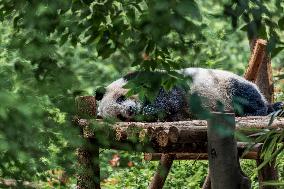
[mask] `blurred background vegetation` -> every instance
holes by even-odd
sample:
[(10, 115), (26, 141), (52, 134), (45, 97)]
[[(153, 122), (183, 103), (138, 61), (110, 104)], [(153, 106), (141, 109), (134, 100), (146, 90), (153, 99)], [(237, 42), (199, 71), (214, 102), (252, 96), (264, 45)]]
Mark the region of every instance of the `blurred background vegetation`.
[[(200, 67), (226, 69), (242, 76), (248, 63), (250, 53), (249, 40), (258, 37), (269, 40), (268, 51), (272, 57), (277, 95), (277, 100), (283, 100), (283, 95), (284, 33), (284, 0), (253, 0), (245, 1), (237, 0), (205, 1), (183, 0), (67, 0), (0, 0), (0, 125), (0, 178), (12, 178), (18, 180), (18, 187), (22, 188), (23, 181), (30, 181), (38, 183), (45, 188), (70, 188), (76, 186), (74, 177), (76, 159), (74, 151), (81, 143), (78, 137), (78, 130), (72, 127), (71, 121), (74, 114), (74, 98), (78, 95), (92, 95), (96, 87), (104, 85), (132, 70), (148, 70), (165, 69), (169, 76), (159, 83), (165, 87), (172, 87), (176, 79), (172, 70), (184, 67)], [(145, 188), (155, 169), (156, 162), (143, 162), (141, 154), (132, 154), (110, 150), (101, 150), (102, 182), (105, 188)], [(199, 188), (207, 172), (207, 163), (187, 161), (185, 162), (176, 162), (169, 177), (166, 188)], [(257, 175), (254, 162), (243, 160), (244, 169), (253, 181), (253, 187), (257, 188)], [(283, 182), (284, 174), (283, 152), (278, 159), (280, 178)], [(141, 91), (148, 91), (143, 87)]]

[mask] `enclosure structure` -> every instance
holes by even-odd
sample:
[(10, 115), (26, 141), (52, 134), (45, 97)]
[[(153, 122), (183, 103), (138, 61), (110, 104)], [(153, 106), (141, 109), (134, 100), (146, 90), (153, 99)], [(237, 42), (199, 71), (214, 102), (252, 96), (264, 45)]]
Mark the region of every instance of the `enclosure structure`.
[[(205, 159), (209, 159), (209, 173), (202, 188), (250, 188), (250, 182), (241, 170), (239, 163), (239, 157), (256, 160), (258, 166), (262, 161), (260, 157), (260, 152), (262, 144), (256, 144), (252, 146), (248, 143), (235, 140), (234, 133), (238, 132), (249, 137), (253, 138), (259, 133), (266, 129), (273, 129), (280, 133), (284, 127), (284, 118), (276, 118), (270, 125), (270, 117), (245, 117), (235, 118), (234, 114), (228, 113), (213, 112), (211, 117), (207, 120), (196, 120), (173, 122), (156, 122), (152, 123), (136, 122), (121, 122), (111, 123), (89, 119), (95, 118), (96, 112), (96, 101), (94, 97), (90, 96), (78, 97), (76, 103), (78, 114), (74, 119), (75, 125), (80, 127), (81, 131), (81, 135), (86, 141), (85, 145), (77, 151), (79, 166), (77, 178), (77, 188), (81, 189), (90, 188), (100, 189), (99, 148), (106, 148), (141, 152), (145, 152), (145, 160), (160, 160), (157, 171), (148, 187), (152, 189), (157, 188), (162, 188), (168, 173), (174, 160)], [(248, 69), (244, 77), (251, 81), (256, 82), (270, 103), (273, 98), (273, 89), (271, 67), (269, 59), (265, 52), (266, 42), (262, 40), (258, 40), (253, 50)], [(266, 180), (277, 180), (277, 170), (273, 162), (259, 171), (259, 179), (261, 188), (275, 188), (268, 186), (262, 186), (261, 183)], [(216, 128), (217, 126), (225, 131), (226, 135), (220, 135)]]

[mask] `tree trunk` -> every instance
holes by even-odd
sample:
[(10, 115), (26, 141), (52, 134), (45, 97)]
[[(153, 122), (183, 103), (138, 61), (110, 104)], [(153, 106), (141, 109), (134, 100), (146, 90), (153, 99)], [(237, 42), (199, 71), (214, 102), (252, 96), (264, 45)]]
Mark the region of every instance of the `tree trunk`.
[(244, 177), (240, 168), (238, 155), (237, 148), (237, 144), (234, 138), (235, 123), (235, 119), (234, 114), (228, 113), (224, 114), (216, 112), (211, 115), (213, 116), (208, 122), (208, 147), (209, 165), (211, 184), (212, 189), (246, 189), (250, 189), (250, 183), (248, 178)]

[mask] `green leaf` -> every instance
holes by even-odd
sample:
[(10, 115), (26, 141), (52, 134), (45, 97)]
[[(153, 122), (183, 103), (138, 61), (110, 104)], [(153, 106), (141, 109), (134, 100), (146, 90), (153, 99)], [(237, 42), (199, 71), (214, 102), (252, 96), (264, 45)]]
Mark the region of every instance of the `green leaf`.
[(263, 39), (267, 39), (266, 25), (265, 27), (265, 25), (261, 25), (258, 31), (258, 36), (262, 38)]
[(278, 27), (279, 25), (280, 30), (284, 30), (284, 15), (283, 17), (279, 19), (278, 23)]
[(260, 170), (272, 160), (280, 153), (284, 150), (284, 145), (283, 145), (277, 149), (270, 157), (262, 162), (257, 168), (257, 170)]
[(185, 16), (189, 16), (194, 20), (201, 21), (202, 19), (198, 5), (194, 0), (181, 0), (177, 5), (176, 10), (180, 15)]
[(284, 48), (284, 47), (277, 47), (273, 49), (271, 53), (271, 58), (273, 58), (277, 56)]
[(135, 11), (135, 9), (133, 8), (129, 8), (128, 10), (127, 8), (126, 14), (129, 20), (130, 19), (132, 21), (134, 21), (136, 16)]
[(131, 65), (133, 67), (140, 65), (142, 61), (142, 59), (137, 59), (133, 61)]
[(68, 40), (69, 34), (70, 33), (66, 33), (62, 35), (60, 39), (60, 45), (66, 44), (64, 43)]
[(241, 29), (239, 30), (243, 31), (247, 31), (248, 27), (248, 24), (245, 24), (239, 28)]
[(145, 51), (147, 55), (148, 55), (154, 51), (156, 44), (155, 45), (154, 41), (150, 40), (148, 43)]

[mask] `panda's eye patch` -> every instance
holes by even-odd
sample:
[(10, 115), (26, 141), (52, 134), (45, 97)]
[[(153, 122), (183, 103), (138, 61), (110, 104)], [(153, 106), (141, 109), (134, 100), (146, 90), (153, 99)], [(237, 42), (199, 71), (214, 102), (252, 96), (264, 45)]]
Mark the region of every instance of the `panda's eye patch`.
[(118, 97), (116, 101), (117, 103), (121, 103), (126, 100), (126, 98), (123, 94), (122, 96)]

